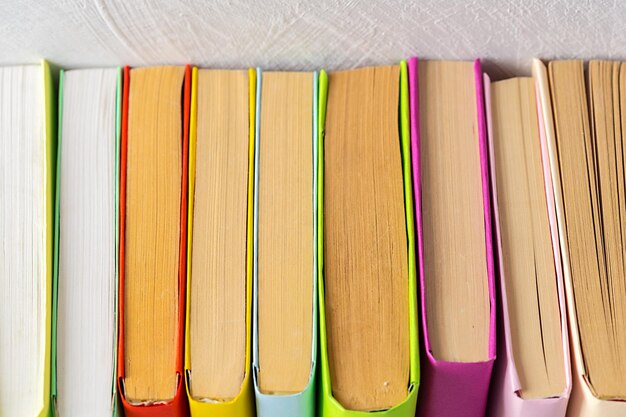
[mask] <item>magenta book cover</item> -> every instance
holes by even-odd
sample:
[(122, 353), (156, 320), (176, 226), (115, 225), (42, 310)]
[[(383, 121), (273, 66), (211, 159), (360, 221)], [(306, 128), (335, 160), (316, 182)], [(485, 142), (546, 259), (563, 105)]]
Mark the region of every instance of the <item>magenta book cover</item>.
[(476, 60), (474, 66), (476, 89), (479, 149), (481, 165), (485, 230), (485, 247), (487, 262), (487, 273), (490, 307), (490, 328), (488, 346), (488, 360), (483, 362), (467, 363), (451, 362), (439, 360), (433, 356), (430, 343), (426, 314), (425, 284), (423, 260), (424, 250), (421, 192), (419, 104), (418, 81), (418, 59), (414, 57), (408, 60), (410, 96), (411, 140), (416, 227), (418, 242), (419, 285), (421, 305), (420, 329), (422, 334), (421, 341), (422, 381), (418, 400), (417, 415), (421, 417), (483, 417), (485, 414), (493, 365), (496, 356), (495, 289), (492, 232), (491, 198), (489, 182), (489, 170), (482, 71), (480, 61)]

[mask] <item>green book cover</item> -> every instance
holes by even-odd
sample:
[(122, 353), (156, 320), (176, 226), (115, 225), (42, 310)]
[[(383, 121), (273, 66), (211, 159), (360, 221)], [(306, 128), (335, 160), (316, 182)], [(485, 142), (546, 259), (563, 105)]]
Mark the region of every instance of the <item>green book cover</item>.
[(116, 267), (115, 272), (115, 316), (116, 320), (114, 338), (114, 357), (112, 382), (113, 417), (122, 416), (121, 405), (117, 392), (117, 348), (118, 344), (119, 314), (119, 302), (118, 298), (119, 294), (119, 244), (120, 240), (119, 231), (119, 195), (120, 173), (121, 126), (122, 110), (122, 98), (123, 94), (122, 83), (123, 76), (121, 67), (117, 67), (116, 109), (116, 125), (115, 130), (116, 134), (115, 143), (115, 263)]
[(324, 286), (324, 136), (328, 87), (328, 77), (325, 71), (321, 71), (319, 80), (318, 121), (318, 260), (318, 279), (320, 326), (321, 382), (318, 405), (320, 417), (363, 417), (367, 416), (402, 417), (414, 417), (420, 378), (417, 312), (417, 292), (415, 246), (414, 217), (411, 169), (409, 111), (408, 74), (406, 61), (401, 61), (400, 66), (399, 124), (402, 159), (406, 224), (407, 235), (409, 308), (410, 314), (409, 322), (410, 328), (410, 367), (407, 396), (402, 402), (388, 410), (369, 412), (347, 410), (333, 397), (330, 376), (326, 330)]
[(56, 295), (55, 297), (57, 272), (56, 273), (57, 247), (56, 243), (58, 209), (57, 204), (57, 178), (56, 174), (57, 150), (57, 100), (56, 102), (58, 72), (56, 68), (43, 59), (42, 64), (45, 98), (45, 125), (47, 162), (46, 183), (47, 194), (46, 199), (46, 214), (47, 230), (46, 234), (47, 272), (47, 299), (46, 303), (48, 312), (46, 324), (46, 363), (44, 377), (44, 391), (43, 407), (38, 417), (48, 417), (54, 415), (54, 408), (52, 398), (56, 390)]
[[(39, 417), (59, 415), (56, 409), (57, 385), (57, 329), (58, 307), (59, 256), (60, 220), (60, 196), (62, 133), (64, 86), (65, 71), (60, 69), (58, 88), (58, 119), (54, 117), (58, 122), (58, 129), (56, 129), (57, 122), (49, 122), (55, 125), (48, 127), (56, 133), (56, 146), (52, 146), (50, 157), (55, 166), (50, 168), (54, 170), (54, 238), (53, 261), (52, 296), (51, 342), (50, 387), (50, 409)], [(114, 339), (114, 350), (117, 351), (118, 319), (118, 303), (119, 255), (119, 164), (121, 129), (122, 89), (122, 69), (117, 67), (115, 131), (115, 246), (115, 315), (116, 319)], [(112, 417), (122, 415), (117, 393), (116, 373), (117, 365), (117, 356), (115, 353), (111, 379), (112, 405)], [(47, 104), (46, 115), (56, 115), (56, 109), (49, 108), (54, 103), (47, 97)]]

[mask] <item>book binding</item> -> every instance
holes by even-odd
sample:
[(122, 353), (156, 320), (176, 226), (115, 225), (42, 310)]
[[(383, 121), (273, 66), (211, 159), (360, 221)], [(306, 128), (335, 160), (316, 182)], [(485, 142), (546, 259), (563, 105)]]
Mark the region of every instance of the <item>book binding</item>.
[[(60, 233), (60, 194), (61, 172), (62, 126), (64, 102), (64, 84), (65, 72), (62, 68), (59, 73), (58, 98), (58, 118), (56, 159), (55, 176), (54, 237), (52, 314), (51, 361), (51, 405), (54, 411), (54, 415), (59, 415), (56, 407), (57, 389), (57, 353), (58, 303), (59, 261)], [(122, 69), (118, 66), (117, 71), (116, 94), (115, 121), (115, 205), (117, 209), (119, 202), (119, 158), (121, 127), (122, 95)], [(118, 400), (116, 379), (117, 355), (115, 355), (113, 367), (114, 371), (111, 381), (111, 403), (112, 417), (120, 416), (120, 405)], [(119, 210), (115, 211), (115, 248), (116, 256), (115, 263), (116, 267), (115, 274), (115, 288), (118, 287), (119, 264), (118, 260), (119, 252)], [(114, 300), (116, 316), (115, 332), (113, 343), (117, 347), (117, 328), (119, 319), (118, 310), (118, 296), (116, 292)]]
[(321, 71), (319, 76), (318, 99), (318, 201), (317, 205), (318, 209), (318, 285), (320, 348), (321, 383), (318, 398), (319, 415), (325, 417), (414, 417), (418, 393), (420, 387), (420, 363), (418, 341), (417, 306), (417, 292), (413, 203), (411, 199), (413, 192), (411, 169), (410, 128), (409, 119), (409, 88), (407, 63), (403, 60), (400, 64), (399, 115), (399, 132), (402, 161), (407, 240), (408, 276), (409, 322), (410, 362), (409, 379), (407, 383), (407, 395), (402, 402), (387, 410), (365, 412), (345, 409), (333, 396), (330, 375), (326, 326), (324, 290), (324, 246), (323, 242), (324, 222), (324, 131), (326, 116), (326, 106), (328, 90), (328, 77), (325, 71)]
[(546, 66), (539, 59), (533, 59), (532, 73), (536, 83), (540, 108), (539, 117), (544, 127), (544, 133), (546, 141), (553, 188), (553, 194), (560, 246), (560, 255), (562, 260), (567, 312), (569, 327), (569, 338), (572, 358), (571, 392), (567, 410), (567, 417), (587, 417), (591, 416), (606, 417), (617, 417), (626, 415), (626, 401), (620, 401), (602, 400), (594, 396), (588, 384), (578, 325), (570, 266), (568, 248), (565, 231), (565, 214), (562, 196), (562, 192), (551, 98)]
[(474, 62), (478, 127), (478, 143), (480, 155), (483, 195), (485, 242), (490, 309), (490, 332), (488, 344), (488, 359), (482, 362), (462, 363), (439, 360), (432, 355), (426, 316), (425, 280), (423, 263), (424, 253), (423, 228), (421, 197), (420, 146), (418, 80), (418, 58), (414, 57), (408, 61), (410, 93), (411, 138), (415, 210), (418, 248), (418, 257), (420, 284), (422, 345), (420, 346), (423, 366), (423, 380), (418, 405), (418, 416), (461, 417), (484, 417), (493, 365), (496, 353), (495, 302), (495, 287), (491, 217), (491, 198), (489, 184), (488, 160), (482, 72), (479, 59)]
[(519, 394), (521, 387), (514, 359), (506, 291), (506, 283), (504, 277), (499, 216), (497, 205), (497, 188), (494, 158), (494, 144), (492, 124), (490, 77), (484, 73), (486, 112), (489, 149), (492, 193), (493, 199), (496, 253), (499, 267), (497, 272), (499, 281), (498, 304), (498, 329), (501, 336), (495, 368), (489, 403), (489, 415), (500, 416), (564, 417), (571, 389), (571, 375), (563, 278), (562, 271), (551, 176), (547, 152), (547, 148), (541, 103), (537, 92), (538, 127), (542, 153), (541, 157), (544, 176), (546, 197), (557, 284), (557, 292), (561, 322), (561, 338), (564, 352), (565, 390), (557, 397), (534, 399), (524, 399)]
[[(256, 97), (256, 114), (254, 155), (255, 159), (254, 168), (254, 257), (253, 280), (254, 291), (253, 310), (253, 376), (257, 415), (261, 417), (287, 417), (294, 416), (315, 417), (317, 350), (317, 246), (314, 244), (313, 263), (313, 291), (311, 295), (313, 299), (313, 308), (311, 358), (311, 364), (309, 381), (305, 389), (298, 393), (287, 395), (266, 394), (261, 391), (258, 382), (259, 359), (258, 316), (258, 197), (259, 166), (260, 126), (262, 79), (262, 70), (258, 67), (257, 72)], [(312, 146), (313, 150), (313, 199), (314, 221), (311, 225), (314, 229), (314, 243), (317, 235), (316, 221), (317, 217), (317, 115), (318, 72), (314, 72), (313, 77), (313, 109), (311, 121), (313, 128)]]
[(223, 402), (198, 400), (191, 395), (190, 386), (191, 355), (190, 348), (190, 296), (193, 222), (196, 154), (197, 125), (198, 67), (192, 69), (189, 150), (188, 228), (186, 318), (185, 329), (186, 329), (185, 342), (184, 370), (185, 388), (189, 403), (191, 417), (215, 416), (228, 417), (245, 417), (254, 415), (254, 406), (250, 374), (251, 330), (252, 278), (252, 204), (254, 160), (255, 89), (256, 81), (256, 73), (254, 69), (248, 69), (249, 89), (249, 138), (248, 167), (249, 171), (248, 182), (246, 264), (246, 324), (245, 373), (239, 394), (231, 400)]
[(183, 367), (183, 350), (185, 326), (187, 238), (187, 205), (188, 159), (191, 83), (191, 67), (186, 65), (182, 91), (182, 103), (183, 129), (181, 133), (182, 153), (182, 168), (181, 189), (178, 286), (179, 299), (178, 303), (176, 361), (176, 389), (174, 398), (170, 401), (144, 405), (135, 405), (128, 402), (125, 396), (124, 381), (125, 370), (124, 353), (124, 313), (125, 245), (126, 201), (127, 156), (130, 78), (130, 67), (124, 67), (123, 76), (123, 83), (120, 160), (119, 207), (119, 254), (118, 323), (117, 378), (118, 390), (126, 417), (185, 417), (188, 413), (187, 397), (184, 392)]

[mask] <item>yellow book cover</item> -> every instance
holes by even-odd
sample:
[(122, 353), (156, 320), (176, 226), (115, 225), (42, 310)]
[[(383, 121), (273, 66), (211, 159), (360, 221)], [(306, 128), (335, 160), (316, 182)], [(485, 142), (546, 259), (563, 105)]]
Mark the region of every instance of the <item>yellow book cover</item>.
[(192, 417), (214, 416), (231, 417), (245, 417), (254, 415), (254, 398), (251, 386), (250, 366), (251, 360), (251, 322), (252, 288), (253, 200), (254, 172), (254, 145), (256, 73), (254, 69), (248, 69), (249, 87), (249, 125), (248, 188), (246, 246), (246, 301), (245, 312), (246, 316), (245, 373), (240, 392), (233, 400), (225, 402), (216, 402), (200, 401), (192, 397), (189, 382), (189, 373), (191, 366), (190, 335), (190, 326), (191, 274), (191, 268), (193, 233), (193, 220), (196, 162), (198, 90), (198, 68), (193, 67), (192, 77), (190, 127), (189, 170), (188, 244), (187, 261), (187, 292), (185, 338), (185, 351), (184, 366), (185, 384)]

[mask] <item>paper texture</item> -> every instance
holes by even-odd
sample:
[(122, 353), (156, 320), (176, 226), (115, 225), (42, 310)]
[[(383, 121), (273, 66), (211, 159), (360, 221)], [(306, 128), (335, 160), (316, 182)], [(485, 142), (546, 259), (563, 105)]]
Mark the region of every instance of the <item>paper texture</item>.
[[(566, 374), (566, 387), (559, 397), (539, 399), (523, 399), (518, 393), (521, 388), (514, 360), (504, 275), (502, 270), (498, 270), (498, 276), (500, 288), (498, 302), (498, 331), (501, 333), (491, 390), (488, 416), (494, 416), (561, 417), (565, 416), (571, 385), (571, 376), (565, 303), (558, 237), (556, 227), (556, 218), (547, 150), (545, 139), (544, 128), (541, 117), (538, 117), (548, 210), (556, 269), (559, 304), (559, 310), (561, 314), (561, 336), (564, 352), (564, 367)], [(488, 75), (484, 74), (485, 99), (488, 134), (492, 193), (494, 204), (494, 221), (498, 264), (502, 265), (501, 237), (499, 223), (499, 214), (496, 203), (497, 197), (497, 189), (494, 158), (494, 147), (492, 133), (490, 81)], [(541, 103), (537, 101), (538, 115), (541, 116)]]
[(190, 113), (191, 79), (191, 68), (187, 65), (183, 86), (182, 104), (183, 108), (182, 157), (182, 175), (180, 244), (178, 284), (179, 304), (178, 330), (176, 355), (177, 383), (175, 396), (171, 401), (149, 405), (131, 405), (126, 401), (124, 387), (124, 273), (126, 193), (126, 174), (128, 123), (128, 110), (130, 78), (130, 67), (124, 67), (121, 128), (119, 202), (119, 255), (118, 334), (117, 382), (125, 417), (185, 417), (188, 413), (188, 404), (187, 397), (184, 392), (183, 369), (183, 345), (185, 334), (185, 311), (187, 240), (187, 198), (188, 148)]
[[(420, 279), (421, 319), (423, 342), (421, 349), (424, 377), (418, 403), (418, 416), (427, 417), (431, 416), (446, 417), (483, 417), (485, 411), (496, 347), (494, 271), (491, 224), (491, 202), (488, 178), (488, 164), (483, 95), (482, 72), (479, 60), (475, 60), (475, 71), (478, 129), (483, 189), (487, 268), (489, 284), (489, 298), (491, 307), (490, 318), (489, 359), (485, 362), (467, 363), (448, 362), (437, 360), (431, 353), (426, 316), (423, 261), (418, 262)], [(419, 127), (418, 58), (410, 58), (409, 63), (412, 161), (413, 165), (413, 182), (415, 186), (414, 198), (418, 244), (418, 259), (423, 260), (423, 238), (422, 229)]]
[[(533, 76), (537, 85), (538, 101), (541, 109), (540, 118), (543, 123), (553, 185), (553, 193), (559, 236), (566, 298), (570, 301), (574, 301), (574, 295), (567, 246), (564, 233), (565, 227), (565, 222), (561, 186), (557, 157), (555, 133), (551, 99), (546, 66), (540, 61), (534, 58), (532, 68)], [(573, 358), (572, 363), (572, 376), (571, 393), (567, 413), (567, 417), (588, 417), (592, 416), (605, 417), (616, 417), (626, 415), (626, 402), (600, 400), (593, 395), (586, 381), (586, 373), (577, 322), (577, 317), (574, 302), (567, 302), (567, 308), (569, 323), (569, 329), (570, 345)]]
[[(56, 409), (57, 385), (57, 336), (59, 253), (60, 223), (60, 172), (61, 166), (60, 162), (62, 141), (62, 134), (64, 77), (65, 71), (60, 69), (58, 89), (58, 133), (57, 148), (55, 158), (56, 165), (55, 170), (56, 177), (55, 182), (54, 225), (53, 285), (52, 314), (52, 326), (51, 349), (52, 353), (51, 374), (51, 400), (54, 414), (59, 415)], [(115, 177), (116, 181), (115, 194), (115, 207), (119, 207), (119, 152), (120, 148), (122, 99), (122, 69), (117, 67), (115, 133)], [(120, 411), (120, 405), (118, 401), (116, 378), (114, 373), (111, 377), (111, 391), (112, 417), (116, 417)], [(118, 266), (119, 234), (118, 223), (119, 213), (116, 209), (115, 216), (115, 237), (116, 259), (115, 288), (118, 288)], [(115, 303), (116, 325), (119, 319), (117, 312), (117, 304), (118, 294), (115, 293)], [(117, 325), (113, 341), (117, 347)], [(117, 362), (117, 354), (114, 358), (113, 368), (115, 371)]]
[[(290, 395), (271, 395), (262, 393), (259, 388), (258, 381), (258, 334), (257, 330), (258, 310), (258, 301), (256, 297), (258, 293), (258, 274), (257, 267), (258, 245), (258, 180), (259, 172), (258, 153), (260, 141), (260, 117), (261, 107), (262, 73), (261, 69), (257, 69), (255, 142), (254, 201), (254, 285), (253, 319), (254, 323), (253, 346), (253, 361), (254, 385), (257, 415), (261, 417), (287, 417), (294, 416), (311, 417), (315, 416), (317, 347), (317, 287), (316, 283), (317, 271), (317, 247), (314, 248), (313, 285), (313, 312), (311, 370), (308, 385), (302, 392)], [(313, 112), (311, 122), (313, 126), (313, 138), (312, 136), (314, 177), (313, 190), (317, 190), (317, 163), (318, 157), (317, 140), (317, 113), (318, 73), (315, 71), (313, 79)], [(317, 199), (312, 195), (314, 202), (313, 206), (314, 212), (314, 240), (317, 238), (317, 229), (315, 223), (317, 216)]]
[(413, 192), (411, 174), (408, 75), (406, 62), (402, 61), (400, 65), (400, 90), (399, 123), (404, 181), (405, 207), (407, 231), (408, 266), (410, 326), (410, 370), (407, 396), (404, 401), (388, 410), (373, 412), (367, 412), (347, 410), (333, 397), (330, 376), (326, 336), (325, 310), (324, 297), (323, 252), (324, 155), (324, 130), (326, 115), (326, 106), (328, 87), (328, 78), (326, 72), (322, 70), (319, 77), (318, 122), (318, 218), (318, 282), (320, 322), (321, 384), (318, 403), (319, 415), (325, 417), (359, 417), (372, 416), (397, 417), (414, 417), (420, 380), (420, 369), (418, 345), (417, 312), (417, 293), (413, 205), (411, 198)]
[(189, 149), (188, 237), (187, 260), (187, 302), (186, 307), (184, 377), (191, 417), (215, 416), (230, 417), (245, 417), (254, 415), (253, 395), (250, 382), (251, 320), (252, 286), (252, 201), (251, 197), (253, 190), (254, 153), (255, 97), (256, 74), (254, 69), (249, 69), (249, 124), (250, 128), (248, 195), (246, 266), (246, 342), (245, 359), (246, 363), (245, 374), (240, 393), (233, 400), (226, 402), (212, 402), (198, 401), (191, 396), (188, 373), (191, 367), (190, 344), (190, 322), (189, 318), (190, 306), (190, 280), (192, 245), (195, 176), (197, 126), (197, 110), (198, 68), (194, 67), (192, 73)]

